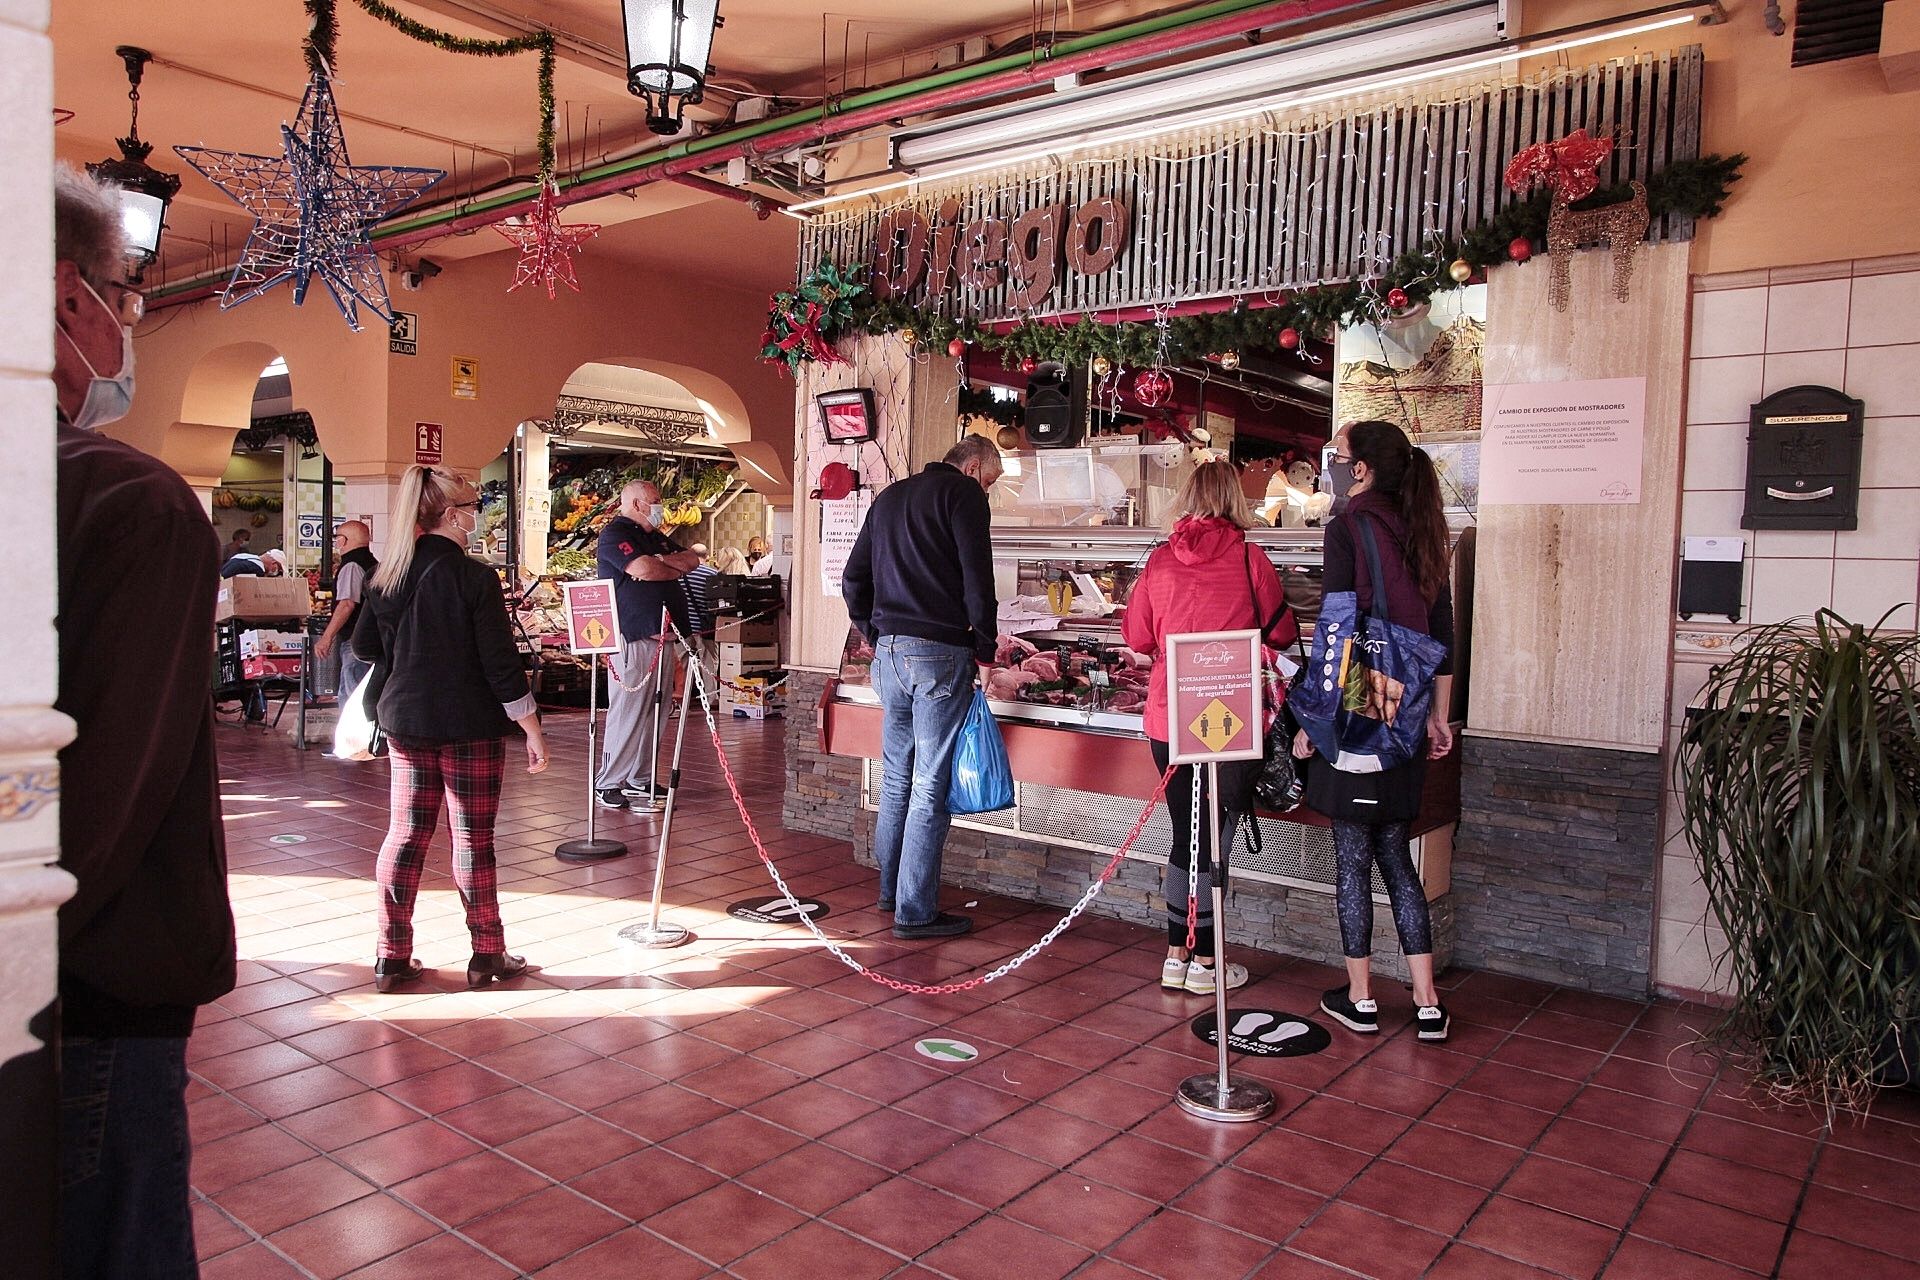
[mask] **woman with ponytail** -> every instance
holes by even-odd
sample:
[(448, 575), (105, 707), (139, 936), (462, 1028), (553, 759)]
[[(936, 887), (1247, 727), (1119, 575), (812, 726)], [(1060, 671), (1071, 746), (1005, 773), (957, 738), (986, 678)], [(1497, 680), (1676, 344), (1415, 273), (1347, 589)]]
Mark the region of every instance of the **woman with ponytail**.
[[(1364, 421), (1344, 427), (1333, 439), (1332, 487), (1338, 495), (1344, 480), (1347, 505), (1328, 525), (1324, 545), (1324, 593), (1355, 591), (1359, 610), (1431, 636), (1452, 650), (1453, 638), (1449, 540), (1433, 463), (1396, 425), (1381, 421)], [(1454, 745), (1450, 720), (1452, 652), (1438, 668), (1427, 727), (1428, 752), (1377, 776), (1380, 810), (1374, 822), (1332, 820), (1336, 851), (1336, 903), (1349, 982), (1325, 992), (1320, 1007), (1355, 1033), (1378, 1032), (1377, 1006), (1370, 989), (1373, 912), (1370, 869), (1377, 864), (1389, 894), (1398, 936), (1411, 973), (1419, 1040), (1442, 1041), (1449, 1035), (1449, 1019), (1434, 985), (1430, 918), (1425, 893), (1410, 856), (1410, 827), (1420, 805), (1426, 760), (1444, 757)], [(1371, 582), (1364, 556), (1356, 557), (1357, 521), (1369, 524), (1379, 555), (1382, 582)], [(1339, 783), (1342, 775), (1323, 759), (1309, 772), (1309, 805), (1319, 787)], [(1304, 729), (1295, 736), (1294, 754), (1303, 760), (1315, 752)]]
[(479, 495), (468, 481), (444, 467), (409, 466), (396, 492), (392, 526), (396, 533), (357, 617), (352, 642), (356, 655), (373, 665), (368, 691), (390, 750), (390, 825), (375, 871), (381, 894), (375, 977), (379, 991), (420, 978), (424, 967), (412, 954), (412, 911), (444, 795), (454, 844), (454, 878), (463, 902), (473, 948), (466, 981), (473, 988), (526, 971), (526, 959), (506, 954), (497, 894), (493, 836), (504, 771), (504, 742), (516, 722), (525, 732), (529, 774), (547, 768), (546, 746), (495, 572), (465, 553), (477, 522)]

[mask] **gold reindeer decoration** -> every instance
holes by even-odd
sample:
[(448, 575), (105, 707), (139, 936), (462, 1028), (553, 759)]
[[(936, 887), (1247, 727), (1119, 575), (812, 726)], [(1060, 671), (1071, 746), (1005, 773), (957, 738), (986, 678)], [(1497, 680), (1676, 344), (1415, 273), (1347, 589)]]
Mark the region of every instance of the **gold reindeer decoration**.
[(1633, 194), (1628, 201), (1589, 210), (1573, 210), (1570, 205), (1592, 194), (1598, 185), (1597, 168), (1614, 150), (1612, 138), (1590, 138), (1583, 128), (1560, 140), (1533, 144), (1517, 153), (1506, 169), (1505, 180), (1510, 189), (1520, 193), (1543, 181), (1553, 191), (1547, 231), (1547, 249), (1553, 260), (1548, 299), (1555, 310), (1564, 312), (1570, 304), (1571, 252), (1588, 244), (1604, 243), (1612, 257), (1612, 293), (1618, 301), (1627, 301), (1635, 257), (1651, 225), (1645, 186), (1637, 180), (1630, 183)]

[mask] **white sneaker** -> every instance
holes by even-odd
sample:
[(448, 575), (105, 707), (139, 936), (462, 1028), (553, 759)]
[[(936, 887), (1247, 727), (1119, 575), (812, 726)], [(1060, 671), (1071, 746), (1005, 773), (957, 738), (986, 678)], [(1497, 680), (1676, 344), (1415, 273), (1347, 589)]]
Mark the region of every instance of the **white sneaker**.
[[(1214, 995), (1217, 988), (1215, 968), (1193, 960), (1187, 967), (1183, 986), (1188, 993), (1198, 995)], [(1246, 985), (1249, 973), (1243, 966), (1229, 962), (1226, 966), (1226, 986), (1229, 991)]]
[(1188, 962), (1170, 956), (1164, 961), (1161, 979), (1161, 986), (1167, 989), (1180, 990), (1185, 988)]

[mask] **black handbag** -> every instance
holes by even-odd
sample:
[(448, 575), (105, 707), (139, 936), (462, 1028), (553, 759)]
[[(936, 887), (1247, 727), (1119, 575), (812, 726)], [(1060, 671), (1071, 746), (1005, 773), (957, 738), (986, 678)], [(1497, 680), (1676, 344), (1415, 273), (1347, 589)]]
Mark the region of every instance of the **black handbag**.
[[(1304, 799), (1306, 786), (1301, 766), (1305, 763), (1293, 757), (1291, 749), (1295, 726), (1283, 703), (1281, 711), (1267, 731), (1264, 743), (1264, 755), (1252, 781), (1253, 801), (1262, 809), (1276, 813), (1290, 812), (1300, 806)], [(1257, 595), (1254, 588), (1250, 558), (1246, 564), (1250, 597), (1254, 602), (1257, 616)], [(1280, 616), (1277, 609), (1261, 628), (1262, 642)], [(1301, 647), (1302, 666), (1295, 679), (1305, 670), (1305, 650)]]

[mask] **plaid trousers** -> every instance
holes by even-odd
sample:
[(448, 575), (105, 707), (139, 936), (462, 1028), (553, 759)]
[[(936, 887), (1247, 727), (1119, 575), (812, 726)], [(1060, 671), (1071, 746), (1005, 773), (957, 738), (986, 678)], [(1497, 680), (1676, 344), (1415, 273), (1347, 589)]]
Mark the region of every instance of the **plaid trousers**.
[(410, 748), (390, 739), (390, 827), (378, 857), (376, 875), (381, 891), (377, 956), (386, 960), (412, 957), (412, 912), (422, 878), (425, 855), (438, 826), (443, 793), (448, 807), (454, 850), (454, 878), (464, 906), (474, 953), (502, 953), (505, 947), (497, 893), (494, 834), (504, 771), (504, 740), (488, 739)]

